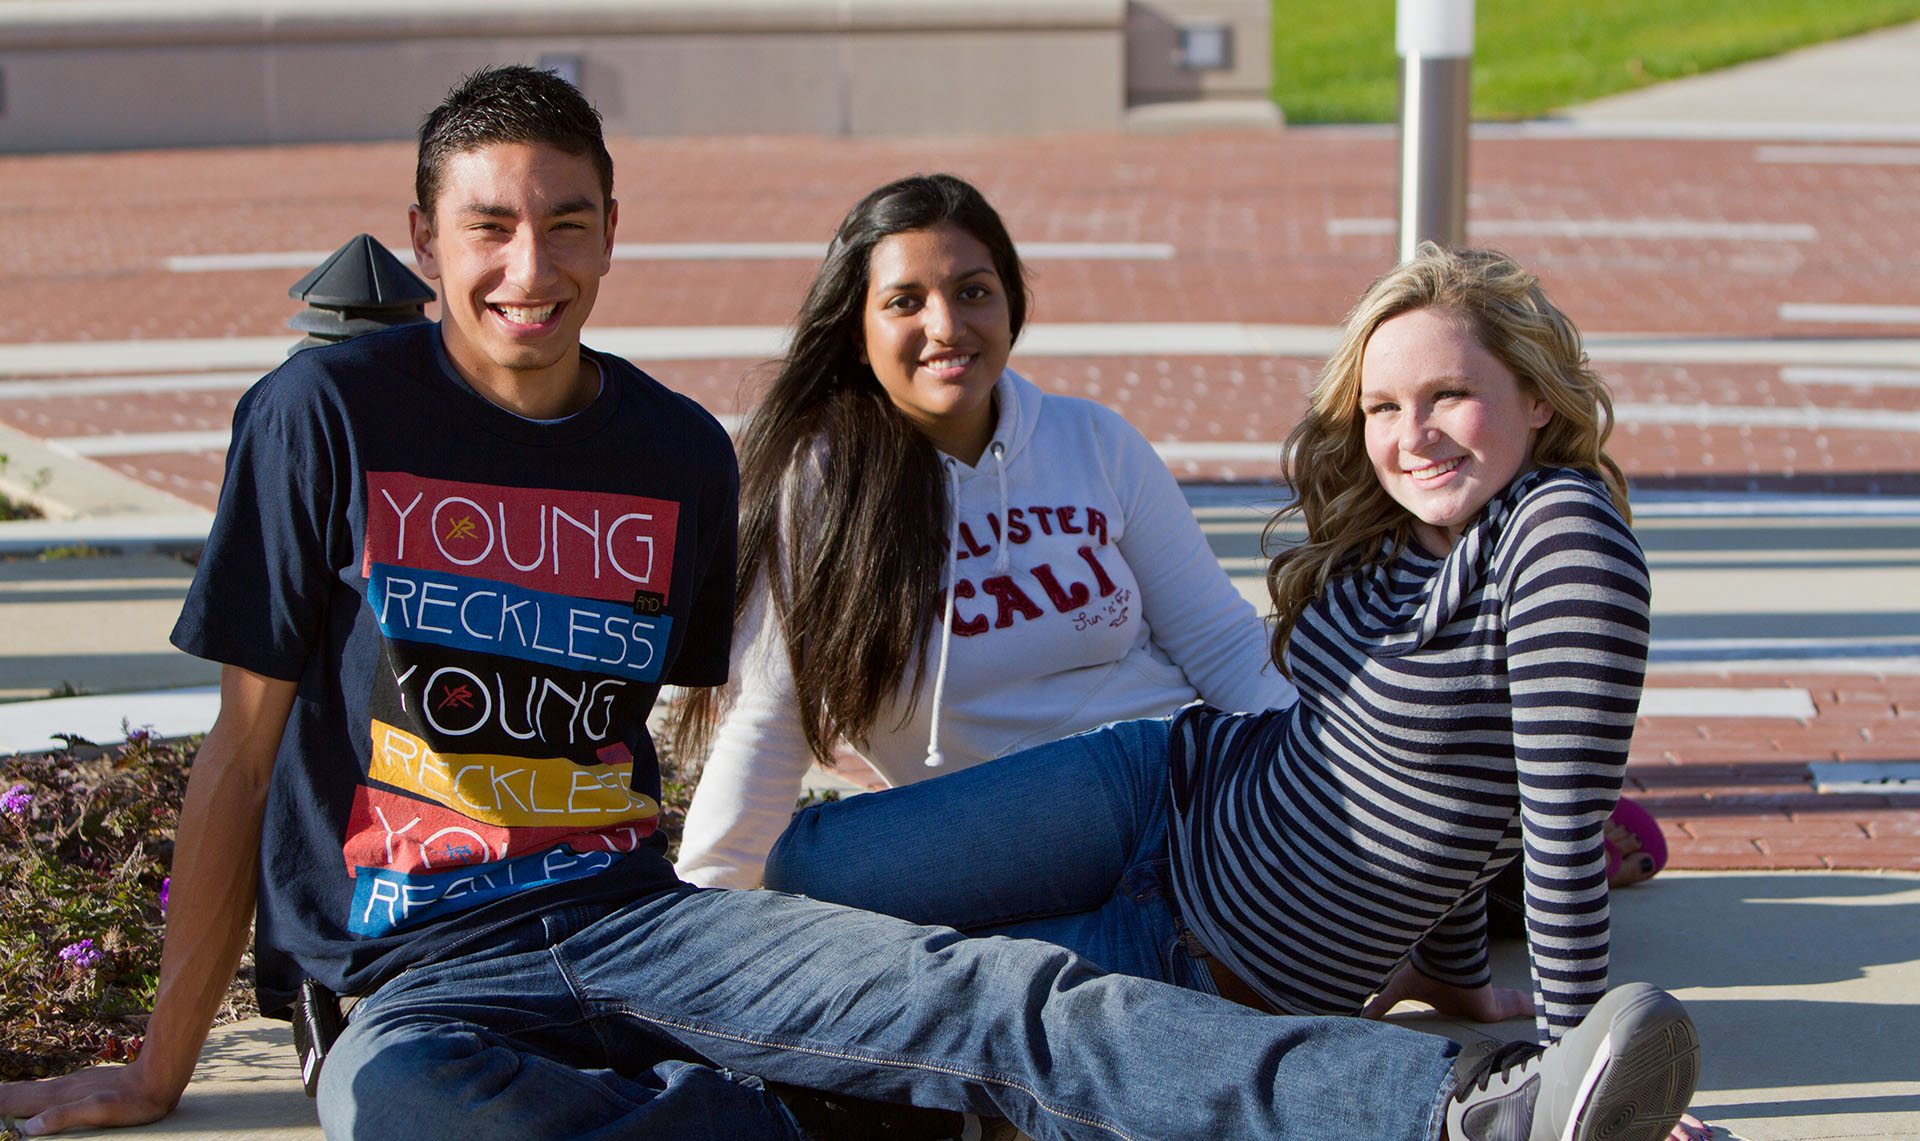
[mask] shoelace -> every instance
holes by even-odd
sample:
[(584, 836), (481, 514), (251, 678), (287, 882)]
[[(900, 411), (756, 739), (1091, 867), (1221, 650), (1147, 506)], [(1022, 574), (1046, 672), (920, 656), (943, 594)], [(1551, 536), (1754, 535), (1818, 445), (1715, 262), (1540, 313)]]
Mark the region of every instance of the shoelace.
[(1457, 1087), (1456, 1096), (1464, 1092), (1471, 1086), (1476, 1085), (1481, 1092), (1487, 1091), (1495, 1077), (1504, 1080), (1514, 1070), (1524, 1068), (1543, 1053), (1543, 1047), (1531, 1042), (1517, 1041), (1505, 1044), (1483, 1059), (1476, 1067)]

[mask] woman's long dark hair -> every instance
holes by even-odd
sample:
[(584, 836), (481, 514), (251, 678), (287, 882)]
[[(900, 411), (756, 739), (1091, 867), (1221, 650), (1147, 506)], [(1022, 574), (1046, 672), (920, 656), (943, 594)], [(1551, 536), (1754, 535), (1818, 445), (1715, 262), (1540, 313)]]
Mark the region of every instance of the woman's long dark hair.
[[(950, 174), (901, 178), (866, 195), (842, 221), (796, 318), (791, 348), (742, 435), (740, 546), (736, 621), (742, 620), (756, 581), (764, 575), (783, 627), (805, 739), (815, 758), (828, 762), (838, 741), (863, 741), (911, 669), (917, 691), (927, 641), (936, 626), (948, 519), (941, 460), (933, 444), (895, 408), (862, 355), (871, 251), (894, 234), (954, 225), (986, 246), (1006, 294), (1012, 335), (1019, 336), (1029, 304), (1021, 264), (1000, 217), (975, 187)], [(681, 757), (703, 756), (722, 702), (719, 690), (692, 690), (683, 702), (674, 731)]]

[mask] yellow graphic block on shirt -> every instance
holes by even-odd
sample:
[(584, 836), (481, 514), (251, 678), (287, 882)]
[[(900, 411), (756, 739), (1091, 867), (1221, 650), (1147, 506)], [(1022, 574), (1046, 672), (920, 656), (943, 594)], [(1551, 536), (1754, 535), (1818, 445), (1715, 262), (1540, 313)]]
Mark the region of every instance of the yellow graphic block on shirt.
[(486, 754), (437, 753), (421, 738), (377, 719), (372, 722), (371, 779), (433, 800), (471, 819), (506, 827), (593, 827), (656, 817), (658, 806), (649, 796), (631, 790), (632, 763), (583, 765), (563, 757), (533, 758)]

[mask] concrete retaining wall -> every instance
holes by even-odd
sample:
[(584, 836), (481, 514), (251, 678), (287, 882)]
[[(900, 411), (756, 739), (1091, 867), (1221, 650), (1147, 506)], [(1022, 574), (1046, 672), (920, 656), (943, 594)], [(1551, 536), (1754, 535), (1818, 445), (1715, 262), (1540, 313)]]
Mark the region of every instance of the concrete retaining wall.
[[(1132, 108), (1172, 108), (1185, 121), (1278, 120), (1266, 95), (1269, 53), (1265, 0), (570, 0), (218, 0), (0, 0), (0, 151), (27, 151), (409, 138), (421, 114), (460, 76), (488, 63), (517, 62), (556, 67), (582, 86), (615, 133), (638, 135), (796, 133), (829, 135), (1006, 134), (1122, 128)], [(1231, 65), (1201, 72), (1181, 66), (1180, 28), (1194, 22), (1230, 29)]]

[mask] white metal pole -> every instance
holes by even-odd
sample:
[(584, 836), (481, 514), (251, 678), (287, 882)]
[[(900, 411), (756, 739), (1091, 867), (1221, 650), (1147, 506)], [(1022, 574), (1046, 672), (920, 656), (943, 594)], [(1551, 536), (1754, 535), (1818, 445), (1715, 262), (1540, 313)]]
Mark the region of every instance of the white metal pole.
[(1474, 36), (1474, 0), (1398, 0), (1396, 46), (1401, 59), (1399, 259), (1409, 260), (1423, 239), (1449, 246), (1465, 245), (1469, 122), (1471, 117), (1471, 72)]

